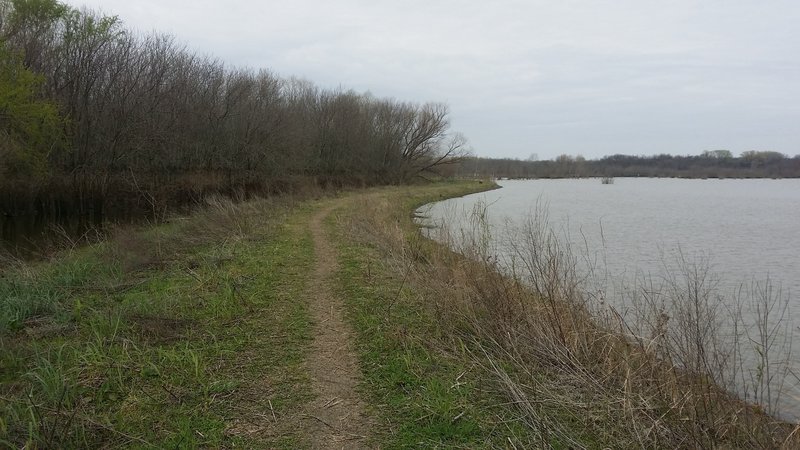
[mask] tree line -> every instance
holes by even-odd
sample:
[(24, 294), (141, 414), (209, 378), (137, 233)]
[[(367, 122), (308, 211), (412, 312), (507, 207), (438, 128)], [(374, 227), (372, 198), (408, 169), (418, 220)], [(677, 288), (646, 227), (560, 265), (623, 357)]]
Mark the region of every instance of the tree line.
[(581, 156), (561, 155), (551, 160), (541, 160), (497, 159), (472, 157), (466, 158), (451, 169), (451, 174), (459, 176), (469, 176), (521, 178), (623, 177), (673, 177), (696, 178), (793, 178), (800, 177), (800, 155), (792, 157), (773, 151), (746, 151), (735, 157), (729, 150), (710, 150), (698, 155), (683, 156), (664, 154), (650, 156), (612, 155), (593, 160), (588, 160)]
[(20, 196), (45, 208), (50, 198), (69, 196), (71, 206), (83, 208), (89, 199), (142, 192), (148, 197), (254, 188), (278, 190), (297, 182), (350, 184), (402, 183), (457, 159), (465, 149), (465, 138), (450, 131), (447, 106), (440, 103), (409, 103), (343, 89), (323, 89), (304, 79), (278, 76), (268, 70), (233, 68), (215, 58), (196, 54), (167, 34), (134, 34), (116, 17), (73, 8), (55, 0), (0, 0), (0, 194), (0, 208), (19, 209)]

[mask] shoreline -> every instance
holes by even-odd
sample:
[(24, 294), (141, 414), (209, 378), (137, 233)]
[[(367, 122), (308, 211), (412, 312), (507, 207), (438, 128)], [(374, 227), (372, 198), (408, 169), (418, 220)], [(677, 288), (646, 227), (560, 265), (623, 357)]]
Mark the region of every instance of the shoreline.
[[(180, 222), (141, 229), (6, 274), (1, 280), (0, 365), (6, 369), (0, 382), (0, 408), (5, 426), (2, 441), (17, 445), (32, 443), (44, 446), (211, 446), (230, 445), (292, 447), (310, 445), (313, 433), (302, 413), (318, 396), (307, 372), (307, 360), (313, 356), (310, 337), (317, 322), (310, 313), (313, 269), (317, 256), (308, 226), (315, 212), (336, 205), (323, 224), (338, 262), (333, 266), (331, 292), (342, 300), (343, 321), (351, 328), (361, 378), (356, 391), (364, 395), (365, 414), (378, 419), (365, 438), (370, 445), (401, 447), (414, 445), (439, 446), (595, 447), (599, 445), (647, 443), (683, 447), (702, 442), (735, 445), (784, 441), (792, 429), (745, 407), (738, 424), (727, 420), (728, 433), (718, 434), (697, 416), (695, 425), (674, 409), (664, 409), (660, 427), (643, 441), (634, 433), (649, 417), (638, 409), (616, 409), (615, 395), (624, 380), (624, 358), (605, 368), (577, 354), (570, 364), (540, 357), (555, 349), (547, 339), (541, 347), (522, 345), (526, 335), (539, 332), (529, 320), (565, 310), (535, 300), (514, 280), (422, 236), (413, 219), (415, 209), (427, 203), (497, 188), (491, 183), (459, 182), (373, 188), (295, 202), (287, 199), (265, 199), (234, 204), (222, 200)], [(586, 328), (569, 339), (591, 335), (638, 367), (662, 370), (624, 340)], [(542, 389), (538, 398), (558, 390), (558, 403), (529, 402), (529, 388)], [(651, 393), (643, 379), (629, 376), (630, 393)], [(583, 384), (580, 374), (593, 373), (594, 384)], [(675, 373), (672, 382), (691, 380)], [(715, 400), (736, 402), (716, 393)]]

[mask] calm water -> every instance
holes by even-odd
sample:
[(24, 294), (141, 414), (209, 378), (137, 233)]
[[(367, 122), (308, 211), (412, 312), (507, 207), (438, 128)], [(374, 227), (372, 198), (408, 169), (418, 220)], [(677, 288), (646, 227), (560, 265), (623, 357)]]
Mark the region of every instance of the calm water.
[[(486, 204), (493, 235), (499, 238), (509, 225), (521, 225), (540, 203), (549, 213), (550, 226), (584, 256), (583, 261), (593, 261), (612, 283), (647, 275), (657, 277), (669, 270), (680, 253), (688, 260), (708, 259), (712, 273), (719, 279), (718, 289), (723, 296), (731, 296), (736, 288), (753, 281), (762, 282), (768, 277), (779, 290), (781, 298), (788, 299), (789, 330), (797, 330), (800, 325), (800, 180), (705, 180), (616, 178), (614, 184), (602, 185), (599, 179), (533, 180), (499, 181), (502, 189), (427, 205), (420, 212), (435, 224), (444, 221), (456, 226), (465, 225), (466, 215), (478, 203)], [(791, 386), (781, 404), (782, 413), (793, 418), (800, 417), (800, 389)], [(800, 368), (799, 351), (793, 351), (793, 365)], [(498, 240), (497, 252), (504, 252)]]

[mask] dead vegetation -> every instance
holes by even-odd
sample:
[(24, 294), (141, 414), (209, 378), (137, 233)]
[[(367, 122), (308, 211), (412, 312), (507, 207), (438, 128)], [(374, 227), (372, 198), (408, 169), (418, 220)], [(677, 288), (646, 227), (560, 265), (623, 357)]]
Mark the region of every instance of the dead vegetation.
[[(715, 294), (712, 278), (701, 262), (684, 261), (683, 270), (657, 282), (643, 279), (626, 291), (629, 316), (608, 305), (610, 293), (593, 290), (579, 270), (576, 254), (549, 229), (545, 215), (535, 215), (504, 244), (513, 257), (498, 259), (483, 210), (471, 215), (471, 230), (455, 233), (442, 229), (437, 238), (458, 252), (421, 237), (407, 218), (395, 213), (397, 199), (374, 194), (364, 206), (365, 215), (352, 222), (353, 234), (381, 249), (396, 268), (396, 273), (421, 293), (422, 301), (435, 311), (441, 327), (467, 344), (477, 366), (481, 367), (494, 388), (508, 399), (507, 405), (532, 432), (542, 447), (595, 448), (795, 448), (800, 446), (796, 427), (774, 417), (781, 377), (788, 374), (782, 346), (787, 341), (782, 329), (782, 297), (764, 285), (728, 304)], [(754, 347), (759, 359), (751, 370), (747, 350)], [(733, 317), (733, 329), (721, 326), (722, 316)], [(742, 307), (750, 303), (756, 315), (744, 315)]]

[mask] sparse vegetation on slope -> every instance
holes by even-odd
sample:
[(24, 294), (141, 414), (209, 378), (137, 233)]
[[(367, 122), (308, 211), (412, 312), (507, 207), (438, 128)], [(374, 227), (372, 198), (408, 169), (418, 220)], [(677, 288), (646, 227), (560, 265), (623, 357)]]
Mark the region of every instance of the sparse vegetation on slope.
[[(367, 196), (349, 222), (353, 238), (372, 250), (358, 252), (361, 262), (345, 280), (388, 274), (397, 290), (355, 291), (354, 315), (365, 338), (366, 358), (376, 373), (409, 370), (412, 374), (427, 373), (420, 365), (430, 354), (468, 370), (465, 398), (504, 399), (501, 407), (480, 409), (482, 414), (493, 414), (502, 425), (509, 416), (526, 432), (515, 432), (513, 427), (488, 428), (510, 437), (514, 445), (561, 448), (715, 448), (794, 448), (800, 445), (794, 426), (767, 415), (761, 407), (745, 403), (726, 390), (736, 387), (729, 376), (746, 378), (755, 373), (741, 372), (736, 350), (715, 325), (719, 319), (719, 300), (708, 294), (708, 282), (701, 269), (687, 266), (684, 273), (673, 274), (672, 283), (658, 291), (642, 287), (643, 293), (675, 304), (664, 310), (644, 301), (641, 311), (649, 321), (630, 325), (586, 296), (572, 254), (537, 217), (513, 241), (518, 264), (511, 275), (505, 275), (490, 247), (486, 223), (477, 210), (473, 224), (476, 229), (450, 241), (460, 253), (421, 238), (409, 218), (409, 198), (430, 198), (426, 192), (406, 190)], [(763, 346), (761, 370), (773, 365), (775, 336), (769, 333), (776, 317), (759, 317), (768, 327), (766, 340), (754, 335), (747, 345)], [(772, 404), (765, 397), (765, 378), (756, 374), (748, 388), (750, 400)], [(397, 409), (406, 412), (425, 407), (424, 399), (415, 403), (388, 383), (382, 388), (390, 400), (392, 392), (405, 400)], [(485, 431), (486, 417), (462, 407), (477, 429)], [(414, 355), (410, 360), (391, 365), (391, 354)], [(775, 298), (756, 294), (755, 300), (769, 308)], [(431, 417), (441, 418), (452, 412), (431, 411)], [(388, 342), (380, 352), (370, 348)], [(412, 354), (414, 348), (424, 348), (423, 354)], [(492, 443), (490, 434), (477, 434)], [(380, 376), (376, 384), (385, 383), (386, 376)], [(399, 204), (405, 204), (407, 209), (399, 213)]]
[[(511, 412), (498, 406), (502, 399), (488, 390), (483, 372), (475, 367), (461, 336), (451, 334), (440, 322), (446, 318), (413, 282), (420, 261), (397, 259), (384, 244), (397, 242), (410, 238), (423, 245), (407, 217), (420, 201), (438, 199), (489, 188), (489, 184), (463, 182), (425, 187), (381, 189), (353, 197), (330, 222), (330, 229), (338, 238), (342, 266), (339, 273), (339, 293), (346, 301), (347, 312), (357, 335), (357, 345), (365, 380), (365, 391), (379, 418), (378, 444), (387, 448), (497, 448), (515, 444), (524, 448), (531, 445), (527, 431)], [(393, 240), (384, 240), (384, 233), (391, 233)]]

